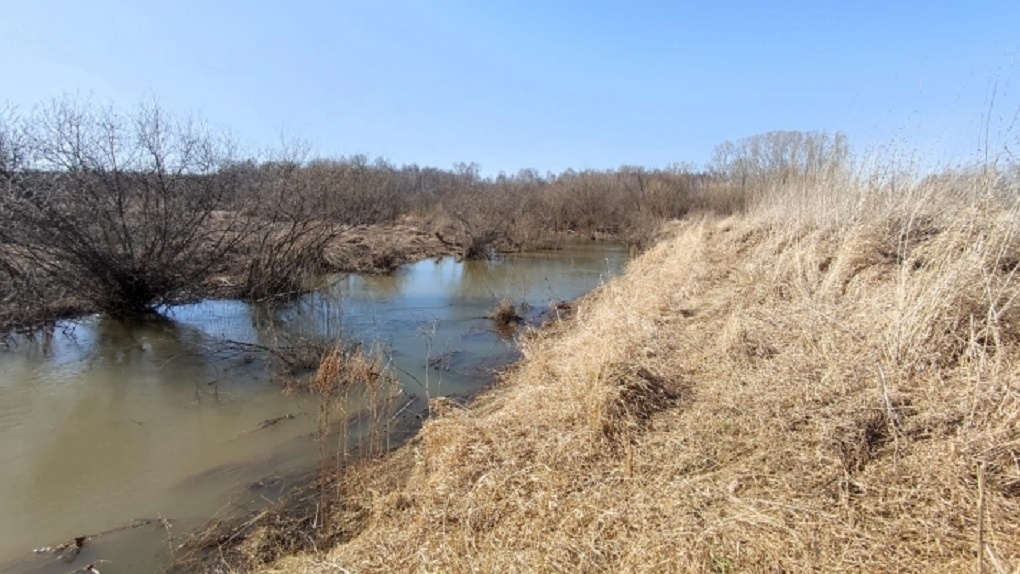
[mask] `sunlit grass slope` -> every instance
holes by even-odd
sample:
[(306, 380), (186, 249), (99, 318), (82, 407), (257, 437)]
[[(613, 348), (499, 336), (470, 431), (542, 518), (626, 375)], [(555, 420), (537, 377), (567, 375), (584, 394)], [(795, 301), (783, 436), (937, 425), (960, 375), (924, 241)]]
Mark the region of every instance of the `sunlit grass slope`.
[(278, 562), (272, 572), (910, 572), (1020, 572), (1020, 219), (1016, 181), (991, 170), (921, 180), (848, 177), (760, 192), (745, 216), (695, 218), (672, 225), (663, 240), (633, 263), (626, 274), (583, 301), (572, 323), (545, 331), (525, 343), (526, 358), (497, 389), (467, 409), (445, 405), (413, 444), (389, 462), (365, 468), (352, 495), (364, 504), (364, 528), (332, 550)]

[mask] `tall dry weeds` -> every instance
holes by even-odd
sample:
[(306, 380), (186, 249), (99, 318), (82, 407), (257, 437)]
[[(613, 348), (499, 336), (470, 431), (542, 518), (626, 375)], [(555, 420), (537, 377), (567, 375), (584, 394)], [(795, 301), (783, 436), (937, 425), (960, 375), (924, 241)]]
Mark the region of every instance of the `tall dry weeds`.
[(396, 403), (402, 396), (398, 383), (382, 362), (381, 355), (369, 356), (359, 347), (351, 349), (338, 342), (323, 358), (308, 388), (320, 398), (317, 440), (320, 448), (319, 475), (319, 497), (316, 522), (327, 527), (335, 519), (333, 509), (344, 508), (345, 485), (343, 478), (349, 465), (374, 458), (389, 450), (390, 426), (397, 408)]
[(1015, 572), (1020, 566), (1020, 224), (1016, 182), (983, 172), (919, 180), (854, 178), (845, 174), (810, 186), (778, 188), (757, 195), (747, 215), (689, 220), (633, 264), (627, 273), (580, 304), (575, 324), (526, 340), (525, 361), (506, 381), (468, 410), (454, 409), (427, 423), (412, 451), (416, 461), (405, 481), (374, 499), (364, 531), (327, 553), (284, 560), (269, 572), (741, 572), (860, 571), (875, 572)]

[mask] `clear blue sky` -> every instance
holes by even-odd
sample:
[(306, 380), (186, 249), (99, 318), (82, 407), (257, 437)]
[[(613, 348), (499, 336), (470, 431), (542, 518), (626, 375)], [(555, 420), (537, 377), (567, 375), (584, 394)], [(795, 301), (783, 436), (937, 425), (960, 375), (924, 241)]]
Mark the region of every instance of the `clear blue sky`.
[(1008, 130), (1020, 106), (1020, 2), (854, 1), (757, 2), (443, 1), (424, 2), (266, 1), (0, 0), (0, 98), (27, 112), (37, 103), (68, 93), (126, 107), (153, 97), (174, 113), (192, 113), (229, 130), (252, 149), (275, 144), (282, 135), (308, 140), (320, 156), (361, 153), (404, 163), (449, 167), (455, 162), (478, 162), (486, 174), (534, 166), (539, 171), (708, 161), (716, 143), (776, 129), (846, 131), (858, 152), (889, 143), (902, 152), (918, 151), (937, 163), (976, 156), (993, 94), (991, 139), (1020, 141), (1020, 125)]

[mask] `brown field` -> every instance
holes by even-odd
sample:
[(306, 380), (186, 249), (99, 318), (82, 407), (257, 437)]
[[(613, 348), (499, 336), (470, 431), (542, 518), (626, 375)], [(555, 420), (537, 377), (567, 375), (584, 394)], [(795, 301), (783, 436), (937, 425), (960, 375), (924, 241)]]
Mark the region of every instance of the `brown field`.
[[(572, 322), (552, 326), (525, 341), (525, 358), (496, 388), (467, 408), (441, 403), (416, 440), (390, 456), (349, 471), (344, 478), (345, 501), (326, 525), (343, 531), (337, 546), (276, 561), (261, 571), (306, 573), (375, 572), (1018, 572), (1020, 564), (1020, 240), (1016, 190), (987, 172), (889, 184), (836, 178), (810, 187), (787, 186), (757, 194), (746, 215), (697, 217), (671, 224), (666, 237), (632, 264), (627, 274), (582, 301)], [(245, 542), (258, 551), (258, 533)]]

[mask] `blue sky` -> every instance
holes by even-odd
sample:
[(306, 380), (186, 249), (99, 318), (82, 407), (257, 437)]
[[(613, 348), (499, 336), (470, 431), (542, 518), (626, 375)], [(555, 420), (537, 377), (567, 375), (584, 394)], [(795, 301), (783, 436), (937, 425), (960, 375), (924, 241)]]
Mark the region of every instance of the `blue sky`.
[(921, 153), (929, 163), (964, 161), (979, 154), (987, 123), (994, 146), (1020, 141), (1020, 126), (1010, 127), (1020, 109), (1020, 2), (724, 2), (474, 1), (393, 2), (188, 0), (156, 3), (123, 0), (55, 1), (0, 0), (0, 99), (28, 112), (37, 103), (67, 94), (129, 108), (144, 99), (154, 99), (174, 113), (192, 113), (229, 130), (250, 149), (274, 146), (283, 137), (307, 140), (318, 155), (363, 154), (402, 163), (449, 167), (456, 162), (478, 162), (486, 174), (532, 167), (541, 171), (709, 161), (714, 144), (772, 130), (843, 130), (863, 154), (887, 145), (902, 153)]

